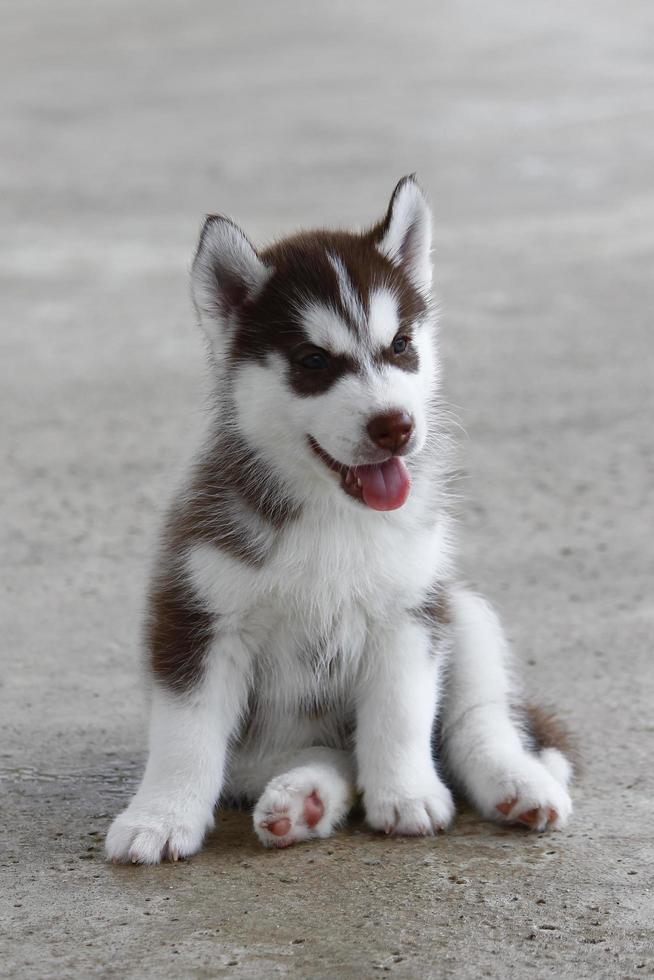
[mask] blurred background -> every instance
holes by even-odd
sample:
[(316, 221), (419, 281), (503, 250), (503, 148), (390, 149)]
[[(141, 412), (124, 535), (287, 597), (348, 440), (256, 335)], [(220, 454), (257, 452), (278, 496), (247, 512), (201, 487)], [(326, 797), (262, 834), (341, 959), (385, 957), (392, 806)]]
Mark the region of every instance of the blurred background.
[[(652, 905), (640, 873), (651, 852), (652, 754), (652, 274), (654, 254), (654, 6), (644, 0), (375, 2), (249, 3), (98, 0), (4, 0), (0, 44), (0, 278), (1, 600), (3, 604), (0, 747), (8, 814), (3, 821), (12, 964), (17, 973), (58, 968), (70, 975), (110, 969), (205, 976), (202, 956), (238, 976), (268, 975), (280, 964), (317, 977), (319, 960), (364, 976), (382, 966), (405, 976), (430, 976), (436, 942), (440, 976), (461, 975), (472, 947), (489, 972), (559, 959), (553, 975), (628, 975), (650, 960)], [(226, 817), (229, 833), (181, 872), (118, 872), (102, 865), (101, 835), (134, 786), (146, 754), (139, 643), (142, 598), (158, 520), (186, 446), (202, 420), (205, 371), (188, 292), (188, 269), (204, 213), (229, 213), (257, 243), (304, 225), (364, 226), (381, 216), (397, 178), (415, 170), (432, 203), (447, 394), (461, 420), (461, 573), (496, 601), (512, 636), (530, 695), (559, 705), (584, 743), (586, 771), (569, 837), (549, 847), (464, 821), (439, 848), (440, 863), (429, 869), (429, 841), (389, 847), (364, 835), (334, 844), (343, 863), (335, 875), (321, 850), (320, 887), (336, 899), (332, 919), (306, 906), (307, 852), (285, 857), (297, 878), (281, 896), (276, 858), (254, 850), (245, 816)], [(245, 853), (264, 897), (245, 938), (237, 923), (253, 887), (239, 863)], [(530, 880), (555, 906), (503, 905), (509, 873), (515, 894)], [(352, 905), (373, 909), (375, 925), (350, 940)], [(297, 903), (303, 904), (307, 939), (284, 958), (299, 929)], [(146, 894), (163, 914), (143, 932)], [(465, 868), (466, 898), (442, 873)], [(442, 900), (449, 939), (434, 939)], [(215, 901), (216, 858), (229, 872)], [(206, 951), (211, 914), (224, 931)], [(390, 880), (395, 901), (412, 912), (391, 917)], [(560, 943), (544, 948), (548, 917)], [(259, 966), (241, 950), (257, 939)], [(486, 897), (470, 912), (475, 887)]]

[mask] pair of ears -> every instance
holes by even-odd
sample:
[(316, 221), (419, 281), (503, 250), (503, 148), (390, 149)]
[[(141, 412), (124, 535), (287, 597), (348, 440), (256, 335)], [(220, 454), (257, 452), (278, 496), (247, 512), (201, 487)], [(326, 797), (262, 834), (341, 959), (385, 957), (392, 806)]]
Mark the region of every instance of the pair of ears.
[[(202, 231), (192, 273), (193, 295), (200, 317), (224, 323), (245, 303), (254, 300), (274, 271), (262, 259), (243, 231), (227, 217), (208, 216)], [(431, 214), (422, 190), (412, 175), (403, 178), (397, 185), (392, 195), (385, 218), (375, 226), (369, 234), (374, 247), (394, 264), (402, 268), (416, 288), (427, 297), (431, 286)]]

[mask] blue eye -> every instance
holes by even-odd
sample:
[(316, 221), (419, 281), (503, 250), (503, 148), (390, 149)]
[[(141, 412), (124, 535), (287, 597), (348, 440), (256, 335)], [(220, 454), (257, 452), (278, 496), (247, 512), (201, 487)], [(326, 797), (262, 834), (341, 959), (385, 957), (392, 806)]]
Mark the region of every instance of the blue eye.
[(300, 360), (300, 364), (305, 368), (311, 370), (322, 370), (328, 367), (328, 359), (326, 355), (321, 353), (313, 353), (308, 355), (307, 355)]
[(405, 352), (409, 344), (409, 339), (404, 336), (400, 336), (395, 339), (392, 345), (392, 349), (395, 354), (401, 354)]

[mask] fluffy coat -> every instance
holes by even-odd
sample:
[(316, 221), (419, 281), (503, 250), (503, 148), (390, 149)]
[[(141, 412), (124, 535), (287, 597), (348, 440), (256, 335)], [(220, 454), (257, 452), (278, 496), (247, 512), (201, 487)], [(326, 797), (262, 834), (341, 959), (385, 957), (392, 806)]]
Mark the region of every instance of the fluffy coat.
[(540, 829), (563, 827), (570, 814), (570, 759), (560, 749), (555, 727), (534, 726), (516, 705), (502, 628), (488, 603), (457, 584), (447, 490), (449, 447), (441, 404), (435, 316), (431, 295), (431, 216), (422, 191), (411, 176), (397, 184), (385, 217), (365, 233), (318, 231), (300, 234), (259, 252), (229, 219), (214, 215), (205, 222), (193, 268), (193, 295), (208, 344), (215, 388), (214, 411), (205, 444), (166, 520), (150, 593), (146, 637), (152, 688), (150, 754), (142, 782), (132, 802), (110, 827), (106, 847), (112, 860), (148, 863), (190, 855), (200, 848), (219, 798), (252, 802), (255, 831), (264, 845), (282, 846), (333, 833), (360, 794), (369, 827), (386, 833), (424, 835), (447, 828), (455, 813), (450, 786), (457, 786), (485, 818)]

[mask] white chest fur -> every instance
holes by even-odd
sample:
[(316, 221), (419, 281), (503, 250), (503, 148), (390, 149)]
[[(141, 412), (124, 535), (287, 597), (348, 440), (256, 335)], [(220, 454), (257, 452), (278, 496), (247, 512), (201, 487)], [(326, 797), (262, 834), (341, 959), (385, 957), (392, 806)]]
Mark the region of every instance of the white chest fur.
[(349, 503), (328, 513), (319, 505), (305, 509), (300, 517), (281, 532), (265, 564), (252, 567), (209, 544), (194, 545), (187, 555), (187, 567), (194, 587), (213, 612), (220, 615), (226, 628), (244, 632), (254, 640), (265, 642), (265, 635), (284, 628), (318, 641), (347, 621), (353, 642), (367, 621), (393, 622), (402, 611), (419, 607), (431, 585), (448, 577), (450, 565), (449, 523), (445, 515), (428, 525), (419, 521), (409, 509), (402, 517), (358, 510)]

